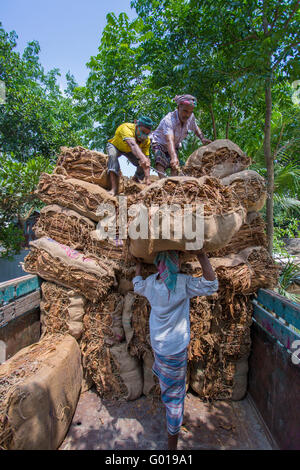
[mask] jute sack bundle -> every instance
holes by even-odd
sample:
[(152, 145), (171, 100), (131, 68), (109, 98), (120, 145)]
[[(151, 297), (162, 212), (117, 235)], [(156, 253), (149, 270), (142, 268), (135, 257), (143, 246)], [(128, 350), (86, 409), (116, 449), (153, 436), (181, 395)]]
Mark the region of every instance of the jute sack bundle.
[(210, 258), (211, 263), (216, 272), (221, 288), (223, 287), (234, 292), (240, 292), (244, 294), (248, 294), (255, 293), (258, 288), (272, 288), (276, 287), (278, 280), (279, 268), (274, 261), (265, 248), (260, 246), (256, 247), (248, 247), (238, 253), (232, 253), (222, 258)]
[(122, 342), (125, 338), (122, 322), (122, 314), (124, 302), (124, 297), (119, 293), (115, 292), (111, 292), (103, 299), (98, 303), (87, 302), (85, 307), (84, 326), (85, 333), (84, 336), (84, 340), (89, 344), (93, 343), (95, 344), (102, 342), (107, 346), (111, 346)]
[(230, 386), (230, 396), (231, 400), (236, 401), (242, 400), (245, 396), (247, 392), (248, 378), (248, 358), (249, 354), (247, 353), (246, 355), (235, 361), (226, 361), (223, 366), (223, 372), (224, 382)]
[(43, 237), (30, 243), (31, 251), (25, 258), (23, 267), (24, 271), (34, 274), (38, 274), (43, 279), (54, 282), (65, 287), (73, 289), (88, 299), (95, 302), (105, 295), (113, 285), (115, 280), (113, 266), (112, 262), (98, 258), (86, 257), (81, 253), (55, 241), (50, 238)]
[(257, 212), (261, 210), (265, 204), (267, 196), (265, 180), (263, 177), (256, 172), (252, 170), (244, 170), (221, 179), (221, 183), (226, 186), (230, 186), (241, 202), (246, 208), (248, 212), (255, 211)]
[(141, 358), (145, 351), (151, 351), (150, 336), (149, 325), (150, 305), (146, 298), (130, 292), (125, 295), (124, 304), (122, 315), (122, 322), (125, 333), (126, 341), (128, 350), (131, 355)]
[(97, 208), (103, 203), (107, 203), (117, 207), (117, 198), (110, 195), (108, 191), (98, 185), (77, 179), (71, 178), (67, 178), (61, 175), (42, 173), (40, 177), (39, 184), (35, 193), (45, 204), (55, 204), (72, 209), (80, 214), (97, 222), (103, 218), (105, 214), (97, 215)]
[(235, 401), (242, 400), (246, 394), (248, 381), (248, 355), (245, 356), (236, 361), (228, 361), (224, 363), (220, 363), (215, 353), (214, 357), (211, 357), (209, 362), (205, 362), (202, 360), (193, 360), (190, 364), (190, 385), (194, 392), (198, 394), (200, 398), (205, 399), (220, 400), (229, 399)]
[(197, 177), (205, 175), (209, 175), (213, 177), (221, 178), (245, 170), (251, 163), (251, 159), (233, 142), (227, 139), (220, 139), (201, 147), (191, 154), (187, 161), (185, 166), (183, 169), (185, 174), (189, 174), (194, 169), (197, 173), (191, 173)]
[(110, 259), (119, 260), (124, 260), (124, 256), (125, 240), (119, 239), (117, 238), (113, 239), (107, 238), (109, 239), (101, 239), (98, 234), (97, 230), (92, 230), (88, 235), (86, 239), (85, 247), (85, 251), (89, 253), (93, 254), (97, 256), (104, 256)]
[(267, 238), (265, 229), (266, 225), (261, 215), (257, 212), (248, 212), (245, 222), (239, 230), (225, 247), (220, 249), (211, 254), (209, 252), (208, 256), (221, 257), (227, 256), (229, 254), (233, 253), (237, 253), (246, 248), (250, 246), (261, 246), (267, 249)]
[(60, 147), (60, 154), (57, 160), (57, 165), (54, 171), (55, 174), (61, 174), (65, 176), (78, 179), (99, 185), (105, 189), (109, 188), (109, 182), (107, 176), (107, 168), (108, 156), (100, 152), (90, 150), (80, 146), (71, 148), (67, 147)]
[(44, 236), (50, 237), (58, 242), (69, 246), (74, 249), (84, 251), (85, 245), (90, 233), (95, 230), (96, 224), (86, 217), (85, 217), (70, 209), (65, 208), (56, 204), (55, 204), (44, 207), (41, 211), (39, 218), (33, 229), (37, 238), (40, 238)]
[(112, 400), (134, 400), (142, 395), (143, 387), (143, 378), (141, 365), (138, 359), (129, 355), (127, 351), (127, 343), (122, 343), (109, 347), (105, 346), (103, 341), (94, 342), (90, 343), (83, 340), (83, 365), (92, 378), (98, 392), (101, 397)]
[(154, 360), (153, 352), (149, 350), (150, 351), (145, 350), (142, 356), (143, 362), (143, 394), (146, 396), (160, 397), (161, 393), (158, 379), (152, 371), (152, 368)]
[(85, 312), (84, 308), (86, 302), (85, 298), (74, 291), (50, 282), (43, 282), (41, 287), (42, 291), (42, 299), (40, 303), (41, 318), (41, 325), (42, 337), (47, 334), (62, 333), (68, 333), (77, 340), (81, 337), (83, 330), (83, 317)]
[[(130, 239), (129, 253), (138, 258), (142, 258), (145, 262), (152, 263), (157, 252), (169, 250), (176, 250), (188, 253), (188, 249), (194, 249), (190, 244), (195, 242), (196, 236), (185, 230), (186, 214), (183, 209), (188, 205), (192, 229), (195, 234), (197, 215), (197, 205), (204, 207), (204, 215), (200, 222), (203, 226), (204, 241), (203, 246), (206, 251), (213, 251), (227, 245), (236, 232), (241, 228), (246, 216), (246, 210), (232, 193), (229, 187), (224, 186), (215, 178), (204, 177), (199, 179), (187, 177), (172, 177), (162, 179), (148, 187), (137, 199), (138, 204), (134, 207), (135, 213), (129, 221), (128, 232)], [(139, 233), (135, 235), (142, 219), (147, 222)], [(169, 220), (169, 233), (164, 231), (164, 224)], [(179, 211), (169, 210), (172, 205), (176, 205)], [(165, 204), (167, 211), (163, 213)], [(177, 231), (181, 229), (180, 237)], [(197, 233), (198, 238), (203, 238)]]
[(82, 379), (81, 355), (79, 347), (75, 339), (69, 335), (49, 335), (40, 341), (21, 350), (0, 366), (0, 389), (1, 393), (0, 414), (0, 448), (12, 450), (56, 450), (62, 442), (67, 432), (77, 405)]

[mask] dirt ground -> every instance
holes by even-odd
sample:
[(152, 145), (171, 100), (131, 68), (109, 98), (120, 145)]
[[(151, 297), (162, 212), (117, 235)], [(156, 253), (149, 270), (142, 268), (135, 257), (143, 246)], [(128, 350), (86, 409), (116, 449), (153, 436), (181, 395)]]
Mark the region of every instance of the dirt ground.
[[(166, 450), (166, 429), (165, 410), (163, 404), (159, 401), (153, 402), (150, 398), (143, 396), (135, 401), (116, 403), (101, 399), (95, 390), (91, 389), (80, 396), (77, 408), (67, 435), (59, 450)], [(274, 445), (269, 438), (268, 434), (256, 412), (249, 397), (237, 402), (227, 401), (217, 401), (213, 403), (204, 403), (194, 392), (188, 392), (185, 401), (185, 409), (184, 420), (178, 443), (178, 450), (272, 450)]]

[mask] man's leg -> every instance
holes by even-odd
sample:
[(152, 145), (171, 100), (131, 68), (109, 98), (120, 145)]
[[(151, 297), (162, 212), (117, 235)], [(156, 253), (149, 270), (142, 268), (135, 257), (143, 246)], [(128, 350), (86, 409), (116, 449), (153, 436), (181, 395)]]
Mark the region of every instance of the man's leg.
[(159, 179), (163, 178), (167, 176), (165, 172), (168, 167), (169, 169), (170, 165), (170, 158), (168, 154), (164, 152), (162, 148), (157, 144), (153, 144), (152, 148), (154, 153), (155, 159), (155, 167), (158, 172), (158, 175)]
[(136, 167), (136, 171), (132, 179), (137, 182), (141, 182), (144, 179), (145, 175), (143, 168), (140, 165), (138, 158), (131, 152), (124, 154), (129, 161)]
[(175, 435), (172, 435), (168, 433), (168, 450), (177, 450), (177, 445), (178, 441), (179, 433)]
[(109, 143), (108, 142), (106, 150), (109, 157), (108, 160), (108, 169), (107, 171), (111, 185), (111, 189), (110, 189), (109, 193), (114, 196), (118, 194), (119, 178), (120, 167), (119, 163), (118, 158), (121, 154), (121, 153), (113, 144)]
[(165, 178), (166, 176), (165, 170), (163, 166), (160, 164), (156, 164), (156, 170), (158, 171), (158, 175), (159, 179)]

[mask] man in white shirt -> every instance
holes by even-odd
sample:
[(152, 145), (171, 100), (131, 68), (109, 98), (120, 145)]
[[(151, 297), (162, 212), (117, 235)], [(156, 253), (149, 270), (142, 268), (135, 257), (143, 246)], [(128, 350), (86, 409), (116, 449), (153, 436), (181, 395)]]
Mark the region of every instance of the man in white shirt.
[(202, 268), (203, 276), (199, 278), (180, 273), (179, 252), (171, 251), (158, 253), (154, 261), (159, 271), (143, 280), (141, 276), (141, 262), (137, 263), (135, 276), (133, 282), (135, 292), (147, 298), (151, 306), (151, 310), (149, 323), (150, 327), (150, 339), (155, 359), (152, 371), (159, 378), (162, 400), (166, 407), (166, 411), (168, 434), (168, 447), (171, 451), (177, 448), (178, 434), (182, 423), (184, 408), (186, 370), (187, 366), (187, 349), (190, 339), (190, 320), (189, 315), (190, 298), (201, 295), (210, 295), (218, 290), (218, 280), (206, 254), (202, 249), (197, 255)]
[(186, 137), (189, 131), (193, 131), (197, 137), (201, 140), (204, 145), (210, 144), (211, 140), (205, 138), (201, 130), (197, 125), (195, 119), (193, 112), (194, 108), (197, 104), (196, 98), (191, 95), (185, 94), (187, 95), (176, 95), (174, 100), (177, 104), (177, 109), (174, 111), (167, 114), (161, 121), (157, 129), (153, 131), (151, 138), (152, 142), (152, 147), (155, 157), (155, 165), (160, 178), (165, 174), (165, 170), (170, 167), (172, 176), (178, 175), (179, 164), (178, 155), (178, 150), (181, 143)]

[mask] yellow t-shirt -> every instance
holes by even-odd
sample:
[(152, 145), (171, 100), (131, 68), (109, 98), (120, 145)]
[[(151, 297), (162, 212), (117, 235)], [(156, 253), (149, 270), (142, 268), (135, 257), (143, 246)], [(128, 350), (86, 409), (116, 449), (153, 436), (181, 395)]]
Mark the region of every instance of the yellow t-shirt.
[[(126, 139), (130, 138), (134, 138), (136, 141), (135, 133), (135, 129), (136, 125), (133, 123), (122, 123), (117, 129), (113, 138), (108, 140), (111, 143), (120, 151), (126, 153), (131, 152), (131, 149), (126, 141)], [(143, 143), (137, 143), (141, 149), (145, 156), (149, 156), (150, 146), (150, 140), (148, 137)]]

